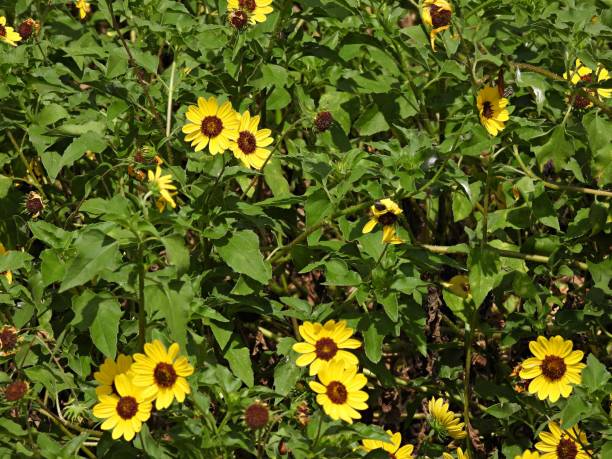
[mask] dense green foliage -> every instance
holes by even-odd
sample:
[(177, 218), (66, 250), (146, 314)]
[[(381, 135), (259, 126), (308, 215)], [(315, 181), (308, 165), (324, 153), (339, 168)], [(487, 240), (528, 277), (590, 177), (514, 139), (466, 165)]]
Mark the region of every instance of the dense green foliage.
[[(267, 20), (238, 31), (229, 24), (226, 0), (96, 0), (84, 20), (63, 0), (0, 0), (0, 13), (14, 29), (28, 16), (40, 22), (40, 30), (14, 47), (0, 41), (0, 241), (8, 251), (1, 256), (0, 275), (0, 326), (13, 326), (20, 336), (13, 352), (0, 357), (0, 457), (305, 458), (385, 458), (387, 453), (358, 449), (362, 438), (387, 439), (384, 429), (401, 432), (404, 443), (415, 445), (415, 456), (435, 458), (454, 449), (431, 430), (424, 400), (442, 396), (468, 424), (468, 438), (452, 443), (475, 457), (513, 457), (534, 446), (552, 418), (567, 428), (578, 423), (587, 436), (591, 457), (612, 458), (610, 415), (612, 330), (610, 316), (610, 184), (612, 180), (612, 104), (594, 88), (612, 88), (610, 80), (584, 79), (576, 86), (562, 76), (574, 71), (577, 58), (596, 73), (612, 66), (612, 2), (608, 0), (454, 0), (450, 28), (437, 35), (435, 53), (417, 1), (407, 0), (275, 0)], [(142, 351), (143, 342), (176, 342), (195, 369), (186, 400), (154, 413), (133, 442), (112, 439), (91, 411), (97, 400), (92, 375), (106, 359)], [(300, 323), (346, 320), (364, 346), (355, 352), (368, 379), (369, 407), (353, 425), (325, 416), (307, 383), (313, 378), (295, 363)], [(262, 117), (258, 128), (272, 130), (272, 156), (262, 171), (245, 168), (231, 153), (194, 152), (182, 131), (188, 106), (211, 96)], [(585, 353), (581, 385), (555, 403), (530, 395), (516, 367), (529, 356), (530, 340), (561, 335)], [(481, 125), (476, 99), (483, 86), (501, 87), (500, 74), (505, 82), (510, 118), (496, 137)], [(371, 205), (383, 198), (392, 198), (403, 211), (396, 225), (402, 244), (383, 244), (381, 227), (363, 235)], [(157, 191), (146, 181), (158, 155), (177, 188), (176, 207), (156, 208)], [(264, 429), (253, 431), (245, 427), (244, 410), (257, 399), (269, 404), (271, 419)], [(460, 273), (469, 278), (469, 296), (463, 297), (448, 281)], [(17, 380), (28, 382), (28, 390), (14, 401), (6, 389)], [(334, 119), (328, 130), (314, 123), (319, 112), (329, 112)]]

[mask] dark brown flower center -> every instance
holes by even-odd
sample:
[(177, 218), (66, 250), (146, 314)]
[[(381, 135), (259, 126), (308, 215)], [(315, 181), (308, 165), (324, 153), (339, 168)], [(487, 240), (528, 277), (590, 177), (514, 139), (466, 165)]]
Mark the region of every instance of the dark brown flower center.
[(450, 23), (452, 12), (446, 9), (444, 9), (436, 5), (432, 5), (430, 8), (430, 14), (434, 28), (438, 28), (441, 27), (446, 26)]
[(243, 153), (248, 155), (254, 153), (257, 147), (256, 143), (256, 139), (254, 135), (250, 132), (246, 131), (241, 131), (239, 135), (237, 142), (239, 147)]
[(337, 381), (333, 381), (328, 384), (327, 389), (327, 395), (331, 401), (335, 404), (344, 404), (348, 397), (348, 393), (345, 385)]
[(222, 132), (223, 128), (223, 124), (221, 120), (216, 116), (208, 116), (203, 119), (201, 125), (201, 132), (206, 136), (212, 138), (216, 137)]
[(580, 77), (580, 80), (588, 83), (592, 82), (592, 74), (587, 74)]
[(263, 428), (268, 423), (269, 417), (269, 412), (268, 408), (263, 403), (255, 402), (248, 407), (245, 411), (245, 421), (249, 428), (255, 430)]
[(335, 342), (330, 338), (321, 338), (316, 342), (315, 347), (315, 352), (318, 358), (328, 361), (332, 359), (336, 355), (338, 348)]
[(247, 25), (248, 21), (248, 17), (246, 13), (242, 10), (236, 10), (230, 13), (229, 20), (231, 25), (235, 28), (239, 30), (243, 29)]
[(386, 206), (379, 201), (376, 201), (374, 205), (375, 209), (380, 212), (386, 210)]
[(163, 388), (172, 387), (177, 379), (177, 375), (175, 370), (171, 364), (165, 363), (158, 363), (154, 370), (154, 378), (157, 384)]
[(388, 226), (392, 225), (397, 221), (398, 217), (392, 212), (387, 212), (377, 217), (379, 222), (384, 226)]
[(120, 417), (125, 420), (128, 420), (132, 418), (137, 414), (138, 408), (138, 404), (135, 398), (131, 396), (128, 396), (120, 398), (117, 404), (116, 410)]
[(5, 37), (6, 37), (6, 28), (2, 25), (0, 25), (0, 36)]
[(563, 359), (557, 356), (546, 356), (541, 365), (541, 370), (544, 376), (550, 380), (555, 381), (561, 379), (566, 372), (566, 365)]
[(575, 459), (578, 453), (578, 449), (576, 443), (572, 440), (568, 438), (561, 438), (556, 450), (558, 459)]
[(257, 7), (256, 0), (239, 0), (239, 7), (247, 10), (251, 12), (253, 12), (256, 8)]
[(493, 117), (494, 111), (492, 105), (490, 101), (484, 101), (483, 106), (482, 113), (484, 117), (489, 119)]
[(16, 347), (18, 335), (12, 328), (8, 327), (4, 327), (0, 333), (0, 350), (5, 351), (11, 351)]

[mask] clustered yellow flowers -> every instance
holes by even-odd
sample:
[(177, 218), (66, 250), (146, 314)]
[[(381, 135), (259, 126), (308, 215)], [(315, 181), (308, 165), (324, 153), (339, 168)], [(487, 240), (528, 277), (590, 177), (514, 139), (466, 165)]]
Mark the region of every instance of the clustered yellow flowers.
[[(598, 83), (610, 79), (608, 70), (599, 63), (594, 74), (592, 69), (586, 66), (580, 59), (576, 59), (575, 64), (575, 69), (570, 72), (566, 72), (562, 75), (566, 80), (570, 81), (572, 85), (587, 84), (596, 82)], [(592, 107), (593, 103), (590, 99), (580, 94), (576, 94), (573, 98), (573, 106), (579, 109), (584, 109)], [(586, 90), (588, 94), (590, 94), (595, 97), (608, 98), (612, 97), (612, 89), (601, 88), (596, 90)]]
[(188, 122), (181, 128), (185, 135), (185, 141), (190, 142), (196, 153), (207, 147), (210, 154), (215, 155), (230, 149), (234, 155), (245, 167), (261, 170), (272, 152), (267, 148), (273, 141), (270, 129), (259, 129), (260, 116), (253, 116), (247, 111), (240, 114), (235, 111), (228, 100), (221, 104), (216, 98), (210, 97), (207, 101), (204, 97), (199, 97), (196, 105), (189, 106), (186, 115)]
[(99, 384), (95, 391), (100, 402), (94, 406), (93, 415), (104, 420), (101, 426), (102, 430), (112, 430), (112, 439), (123, 437), (127, 442), (132, 440), (136, 433), (140, 432), (143, 423), (149, 419), (154, 401), (156, 409), (161, 410), (169, 407), (175, 398), (180, 404), (185, 400), (185, 396), (191, 392), (188, 382), (185, 378), (193, 374), (194, 370), (185, 356), (179, 356), (179, 345), (175, 342), (167, 349), (158, 339), (144, 345), (144, 354), (137, 353), (132, 357), (120, 354), (116, 360), (108, 359), (101, 365), (99, 371), (94, 373), (94, 378)]
[[(230, 15), (230, 22), (231, 20), (231, 14), (237, 14), (244, 15), (245, 19), (251, 24), (255, 24), (258, 22), (265, 22), (267, 18), (265, 17), (273, 11), (272, 5), (272, 0), (228, 0), (227, 8)], [(243, 25), (237, 28), (245, 27)]]

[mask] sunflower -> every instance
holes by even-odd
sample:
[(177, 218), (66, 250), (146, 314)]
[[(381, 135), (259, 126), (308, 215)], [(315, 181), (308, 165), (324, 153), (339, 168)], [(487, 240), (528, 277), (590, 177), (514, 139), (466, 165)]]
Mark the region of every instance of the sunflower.
[(271, 153), (269, 149), (263, 148), (270, 145), (273, 141), (270, 129), (264, 129), (258, 130), (258, 126), (260, 119), (259, 115), (252, 117), (247, 110), (240, 117), (240, 122), (237, 139), (230, 143), (230, 147), (234, 155), (237, 159), (241, 160), (245, 167), (254, 168), (260, 170), (267, 161)]
[(365, 403), (368, 398), (368, 394), (360, 389), (364, 387), (367, 383), (365, 375), (357, 372), (357, 365), (346, 369), (343, 362), (335, 361), (321, 369), (317, 375), (320, 382), (310, 381), (309, 384), (312, 390), (317, 393), (316, 400), (322, 406), (325, 413), (335, 420), (341, 419), (352, 425), (353, 419), (361, 419), (361, 414), (356, 410), (364, 410), (368, 408), (367, 404)]
[(514, 459), (540, 459), (540, 453), (536, 451), (534, 452), (527, 450), (520, 455), (516, 455)]
[(241, 11), (247, 14), (250, 23), (255, 24), (258, 22), (266, 22), (266, 15), (270, 14), (273, 10), (271, 5), (273, 0), (228, 0), (228, 11), (232, 12), (235, 11)]
[(101, 426), (102, 430), (112, 430), (112, 438), (117, 439), (122, 436), (128, 441), (132, 440), (136, 433), (140, 432), (143, 423), (149, 419), (152, 407), (152, 403), (145, 397), (142, 389), (135, 386), (126, 374), (118, 374), (113, 381), (119, 395), (99, 395), (100, 403), (96, 404), (93, 409), (94, 416), (101, 419), (105, 419)]
[(143, 393), (146, 398), (156, 398), (155, 406), (158, 410), (169, 407), (175, 397), (180, 404), (184, 401), (185, 395), (190, 393), (190, 388), (185, 378), (193, 374), (194, 369), (189, 363), (186, 357), (178, 357), (179, 347), (178, 343), (173, 343), (167, 351), (164, 345), (159, 340), (155, 340), (151, 343), (146, 343), (144, 347), (145, 354), (138, 353), (134, 355), (134, 363), (131, 368), (134, 375), (133, 382), (136, 386), (143, 387)]
[(409, 459), (413, 457), (412, 453), (415, 446), (408, 444), (400, 448), (402, 437), (400, 432), (394, 433), (388, 429), (386, 432), (391, 437), (390, 441), (385, 442), (378, 440), (374, 440), (364, 439), (362, 442), (362, 446), (365, 451), (369, 452), (376, 449), (382, 449), (388, 453), (390, 458), (399, 459)]
[[(458, 446), (456, 453), (457, 451), (457, 459), (470, 459), (470, 457), (468, 451), (464, 453), (462, 449)], [(453, 456), (449, 453), (444, 452), (442, 456), (443, 458), (444, 459), (453, 459)]]
[[(172, 176), (169, 174), (161, 176), (162, 171), (158, 164), (155, 173), (149, 169), (148, 174), (149, 187), (154, 194), (160, 193), (160, 200), (162, 200), (169, 204), (172, 208), (176, 208), (176, 204), (173, 198), (177, 193), (172, 191), (177, 189), (172, 183)], [(159, 200), (156, 207), (160, 208)], [(163, 208), (159, 210), (163, 212)]]
[(23, 341), (23, 337), (19, 335), (19, 331), (15, 327), (8, 325), (4, 325), (0, 330), (0, 356), (5, 357), (13, 354), (17, 351), (19, 343)]
[(301, 354), (296, 361), (296, 365), (301, 367), (310, 365), (309, 374), (313, 376), (319, 373), (322, 368), (328, 363), (335, 362), (342, 362), (346, 367), (358, 365), (359, 361), (355, 355), (342, 349), (356, 349), (361, 346), (361, 342), (351, 337), (354, 333), (353, 329), (347, 327), (346, 321), (341, 321), (337, 323), (333, 320), (329, 320), (323, 325), (319, 323), (304, 322), (299, 328), (299, 333), (305, 341), (293, 344), (293, 350)]
[(432, 28), (430, 32), (430, 41), (432, 49), (435, 53), (435, 39), (436, 35), (449, 28), (452, 15), (452, 6), (447, 0), (425, 0), (422, 7), (422, 12), (421, 16), (424, 23), (428, 26)]
[(588, 445), (587, 436), (576, 425), (567, 430), (561, 430), (560, 426), (554, 422), (549, 422), (548, 427), (550, 432), (542, 432), (539, 434), (540, 442), (536, 443), (535, 448), (541, 452), (540, 459), (587, 459), (591, 456), (584, 450), (584, 446)]
[(428, 418), (429, 422), (433, 429), (439, 433), (443, 437), (448, 435), (454, 439), (462, 439), (466, 437), (466, 433), (464, 429), (465, 424), (460, 422), (459, 423), (460, 416), (449, 410), (449, 404), (442, 399), (443, 398), (436, 399), (432, 397), (428, 404), (429, 417)]
[(479, 112), (481, 123), (492, 136), (495, 136), (504, 129), (504, 122), (509, 120), (509, 111), (505, 108), (509, 103), (508, 99), (501, 97), (497, 88), (489, 86), (486, 86), (479, 91), (477, 98), (477, 105)]
[(128, 373), (133, 362), (132, 358), (123, 354), (119, 354), (116, 361), (109, 358), (105, 359), (104, 363), (100, 366), (99, 371), (94, 373), (94, 379), (100, 384), (96, 389), (96, 393), (98, 396), (103, 395), (109, 395), (114, 392), (113, 385), (114, 380), (117, 375)]
[(383, 227), (383, 236), (382, 240), (384, 243), (399, 244), (403, 242), (396, 234), (395, 224), (398, 219), (398, 217), (403, 211), (395, 202), (387, 198), (376, 202), (371, 208), (371, 217), (362, 230), (363, 234), (370, 233), (379, 222)]
[(532, 394), (536, 393), (541, 401), (548, 397), (551, 402), (556, 402), (560, 396), (568, 398), (573, 389), (572, 384), (581, 384), (581, 371), (586, 365), (581, 362), (585, 353), (578, 350), (572, 351), (573, 343), (569, 340), (565, 340), (560, 336), (555, 336), (549, 340), (542, 336), (538, 336), (537, 341), (530, 341), (529, 347), (534, 356), (525, 360), (521, 364), (522, 369), (519, 373), (520, 377), (526, 379), (534, 379), (530, 382), (528, 390)]
[[(1, 271), (0, 275), (4, 275), (6, 277), (8, 284), (12, 284), (13, 279), (13, 275), (11, 271), (7, 270), (8, 271), (2, 272)], [(2, 243), (0, 243), (0, 256), (9, 254), (7, 252), (7, 251)]]
[(85, 19), (87, 15), (91, 12), (91, 5), (87, 2), (84, 0), (77, 0), (75, 6), (78, 10), (80, 19), (83, 20)]
[(4, 16), (0, 16), (0, 40), (12, 46), (17, 46), (17, 42), (21, 41), (22, 37), (17, 32), (16, 33), (12, 27), (6, 26), (6, 19)]
[(182, 132), (186, 134), (185, 141), (190, 142), (196, 152), (200, 151), (208, 145), (210, 153), (214, 155), (224, 152), (230, 145), (230, 141), (235, 140), (238, 136), (239, 119), (230, 102), (228, 100), (220, 106), (215, 98), (211, 97), (206, 101), (203, 97), (199, 97), (196, 105), (189, 106), (186, 115), (189, 122), (182, 127)]
[[(609, 72), (599, 63), (594, 76), (593, 74), (593, 70), (582, 63), (580, 59), (576, 59), (575, 64), (575, 70), (570, 73), (566, 72), (562, 75), (565, 79), (571, 81), (572, 85), (577, 85), (582, 82), (587, 83), (592, 83), (596, 75), (598, 83), (609, 79)], [(580, 109), (589, 108), (594, 104), (585, 96), (579, 94), (574, 97), (573, 102), (575, 107)], [(612, 97), (612, 89), (598, 89), (596, 90), (587, 90), (587, 92), (593, 95), (596, 94), (603, 98), (608, 98)]]

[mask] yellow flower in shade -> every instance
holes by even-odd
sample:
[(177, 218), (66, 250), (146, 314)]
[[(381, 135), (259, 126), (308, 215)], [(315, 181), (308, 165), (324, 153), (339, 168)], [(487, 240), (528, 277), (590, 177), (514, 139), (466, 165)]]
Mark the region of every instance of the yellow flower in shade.
[(312, 390), (317, 393), (316, 400), (323, 408), (324, 412), (334, 420), (340, 419), (352, 425), (353, 419), (361, 419), (361, 414), (356, 410), (365, 410), (369, 406), (365, 403), (368, 398), (368, 394), (360, 389), (364, 387), (367, 383), (367, 378), (362, 374), (357, 372), (357, 366), (346, 368), (343, 362), (338, 361), (334, 361), (322, 368), (317, 375), (320, 382), (310, 380), (309, 384)]
[(403, 242), (400, 238), (396, 236), (396, 230), (395, 225), (399, 217), (397, 216), (404, 212), (395, 202), (387, 198), (376, 202), (371, 208), (371, 217), (362, 230), (363, 234), (370, 233), (379, 222), (383, 227), (383, 236), (382, 240), (384, 243), (395, 244), (399, 244)]
[(296, 361), (296, 365), (302, 367), (310, 364), (309, 372), (311, 376), (318, 374), (323, 367), (332, 362), (342, 362), (346, 367), (357, 366), (359, 362), (357, 356), (343, 349), (356, 349), (361, 346), (361, 342), (356, 339), (351, 338), (354, 332), (353, 329), (347, 327), (346, 321), (341, 321), (337, 323), (333, 320), (329, 320), (323, 325), (319, 323), (304, 322), (299, 328), (300, 334), (305, 341), (293, 344), (293, 350), (301, 354)]
[[(576, 59), (575, 64), (575, 68), (571, 73), (566, 72), (562, 75), (565, 79), (570, 81), (574, 86), (581, 82), (588, 83), (593, 83), (595, 78), (597, 82), (601, 82), (610, 79), (609, 72), (599, 63), (594, 75), (592, 69), (583, 64), (580, 59)], [(593, 105), (589, 99), (582, 95), (579, 94), (574, 97), (574, 107), (581, 109), (588, 108)], [(596, 91), (592, 90), (586, 90), (591, 94), (595, 95), (595, 93), (603, 98), (608, 98), (612, 97), (612, 89), (597, 89)]]
[(382, 449), (388, 453), (390, 458), (399, 459), (409, 459), (413, 457), (412, 454), (414, 446), (409, 444), (405, 445), (400, 448), (402, 438), (400, 432), (394, 433), (388, 429), (387, 432), (391, 437), (390, 441), (386, 442), (375, 440), (364, 439), (362, 442), (362, 446), (365, 451), (369, 452), (376, 449)]
[(500, 97), (497, 87), (486, 86), (479, 91), (477, 98), (477, 105), (479, 112), (481, 124), (486, 128), (490, 135), (495, 136), (505, 128), (504, 124), (509, 118), (509, 111), (505, 108), (509, 102), (507, 98)]
[(522, 362), (519, 377), (526, 379), (532, 379), (528, 388), (530, 394), (537, 393), (538, 399), (543, 400), (547, 398), (552, 402), (556, 402), (560, 396), (568, 398), (573, 389), (572, 384), (581, 384), (581, 371), (586, 365), (580, 362), (584, 356), (583, 352), (578, 350), (572, 351), (573, 343), (569, 340), (564, 340), (560, 335), (549, 339), (539, 335), (536, 341), (530, 341), (529, 347), (534, 356)]
[(430, 35), (430, 40), (432, 49), (435, 53), (435, 39), (436, 35), (449, 28), (452, 15), (452, 6), (447, 0), (425, 0), (423, 3), (421, 16), (424, 23), (431, 28)]
[(5, 357), (13, 354), (17, 351), (19, 343), (23, 341), (23, 337), (19, 336), (19, 331), (15, 327), (8, 325), (4, 325), (0, 330), (0, 356)]
[(459, 422), (460, 416), (449, 410), (449, 404), (441, 398), (437, 399), (433, 398), (428, 403), (428, 409), (429, 413), (428, 420), (433, 429), (444, 436), (449, 436), (455, 439), (462, 439), (466, 437), (466, 433), (464, 429), (465, 423)]
[(272, 0), (228, 0), (228, 11), (232, 12), (238, 10), (245, 12), (249, 18), (249, 22), (253, 24), (266, 21), (266, 15), (270, 14), (273, 10), (272, 5)]
[(186, 134), (185, 141), (190, 142), (196, 152), (200, 151), (208, 145), (209, 152), (214, 155), (222, 153), (230, 147), (230, 142), (238, 137), (239, 120), (229, 100), (219, 106), (218, 102), (213, 96), (206, 100), (199, 96), (197, 104), (189, 106), (186, 115), (189, 122), (182, 127), (182, 132)]
[[(12, 284), (13, 279), (13, 275), (11, 271), (7, 270), (8, 271), (2, 272), (1, 271), (0, 275), (4, 275), (6, 277), (8, 284)], [(0, 256), (5, 255), (7, 255), (7, 251), (2, 243), (0, 243)]]
[[(462, 449), (458, 446), (456, 453), (457, 451), (457, 459), (470, 459), (469, 453), (466, 450), (465, 454)], [(443, 452), (443, 459), (453, 459), (453, 456), (450, 454), (445, 452), (444, 454)]]
[(237, 139), (231, 142), (230, 147), (235, 157), (241, 161), (245, 167), (254, 168), (260, 170), (266, 162), (271, 154), (271, 151), (265, 147), (269, 146), (273, 141), (270, 129), (264, 129), (258, 130), (258, 126), (260, 119), (259, 115), (251, 117), (249, 111), (245, 111), (240, 117), (240, 122)]
[(454, 294), (463, 298), (466, 298), (471, 295), (470, 291), (469, 280), (468, 276), (462, 275), (455, 275), (447, 282), (443, 282), (442, 285)]
[(537, 451), (535, 452), (531, 452), (533, 451), (525, 450), (521, 455), (517, 455), (514, 459), (540, 459), (540, 455)]
[(78, 10), (79, 12), (79, 16), (81, 20), (85, 19), (87, 15), (91, 12), (91, 7), (89, 3), (84, 0), (77, 0), (75, 6)]
[(173, 343), (167, 351), (164, 345), (159, 340), (155, 340), (151, 343), (146, 343), (144, 347), (145, 354), (136, 353), (133, 358), (135, 362), (131, 368), (134, 385), (144, 388), (143, 393), (147, 399), (155, 398), (155, 406), (158, 410), (167, 408), (175, 398), (182, 404), (186, 395), (190, 393), (190, 388), (185, 378), (193, 374), (194, 369), (189, 363), (186, 357), (178, 357), (179, 347), (178, 343)]
[(118, 374), (114, 381), (115, 388), (117, 389), (118, 395), (99, 395), (100, 403), (96, 404), (93, 409), (94, 416), (101, 419), (105, 419), (101, 426), (102, 430), (112, 430), (112, 438), (117, 439), (123, 436), (128, 441), (132, 440), (136, 433), (140, 432), (143, 423), (149, 419), (152, 407), (152, 403), (147, 400), (142, 389), (135, 386), (126, 374)]
[[(160, 195), (160, 199), (169, 204), (173, 208), (177, 207), (173, 197), (177, 193), (172, 191), (177, 189), (172, 183), (172, 176), (169, 174), (161, 176), (162, 172), (161, 168), (157, 165), (155, 173), (149, 169), (148, 174), (148, 181), (152, 192)], [(158, 209), (160, 207), (159, 200), (157, 204)], [(163, 212), (163, 208), (159, 210)]]
[(96, 389), (96, 393), (98, 396), (103, 395), (109, 395), (114, 392), (113, 385), (116, 376), (122, 374), (128, 374), (128, 373), (133, 362), (132, 358), (123, 354), (119, 354), (116, 361), (109, 358), (105, 359), (104, 363), (100, 366), (99, 371), (94, 373), (94, 379), (100, 384)]
[(541, 432), (539, 435), (540, 441), (534, 446), (540, 452), (539, 459), (587, 459), (590, 457), (584, 449), (583, 445), (588, 446), (587, 436), (576, 425), (567, 430), (562, 430), (558, 424), (554, 422), (549, 422), (548, 426), (549, 432)]
[(4, 16), (0, 16), (0, 40), (12, 46), (17, 46), (17, 42), (21, 41), (22, 39), (21, 35), (15, 31), (13, 28), (6, 25), (6, 19)]

